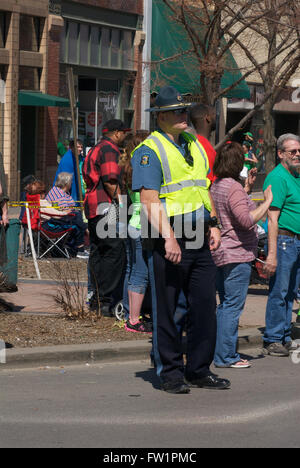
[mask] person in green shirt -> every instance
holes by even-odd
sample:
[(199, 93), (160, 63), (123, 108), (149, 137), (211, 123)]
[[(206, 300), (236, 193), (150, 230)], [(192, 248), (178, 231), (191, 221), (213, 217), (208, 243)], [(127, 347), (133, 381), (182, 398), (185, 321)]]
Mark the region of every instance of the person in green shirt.
[(300, 137), (292, 134), (284, 134), (277, 140), (278, 155), (280, 163), (266, 178), (263, 189), (270, 185), (272, 186), (273, 200), (268, 213), (268, 253), (265, 268), (265, 272), (270, 276), (268, 300), (266, 310), (266, 325), (264, 337), (264, 353), (273, 356), (289, 356), (289, 352), (298, 346), (291, 339), (292, 307), (297, 294), (300, 271)]
[(257, 158), (256, 157), (251, 150), (251, 143), (247, 141), (244, 141), (242, 146), (244, 151), (245, 160), (244, 167), (245, 167), (249, 170), (248, 171), (255, 167), (255, 166), (258, 162)]

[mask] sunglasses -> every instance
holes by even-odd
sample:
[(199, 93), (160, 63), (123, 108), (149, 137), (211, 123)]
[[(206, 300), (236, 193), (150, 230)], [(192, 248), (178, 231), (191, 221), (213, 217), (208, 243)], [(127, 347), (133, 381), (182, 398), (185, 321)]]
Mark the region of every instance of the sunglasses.
[(297, 152), (298, 153), (300, 154), (300, 148), (298, 149), (288, 150), (284, 150), (285, 153), (288, 153), (292, 156), (296, 156)]
[(171, 112), (178, 116), (179, 115), (181, 115), (187, 113), (187, 108), (182, 108), (184, 109), (178, 109), (170, 111)]

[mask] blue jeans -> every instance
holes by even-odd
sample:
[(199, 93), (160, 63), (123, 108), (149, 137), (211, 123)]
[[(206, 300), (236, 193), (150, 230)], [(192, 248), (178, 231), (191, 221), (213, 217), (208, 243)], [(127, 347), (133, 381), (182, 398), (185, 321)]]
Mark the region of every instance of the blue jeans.
[(277, 248), (277, 267), (275, 275), (270, 278), (269, 287), (269, 295), (266, 310), (266, 327), (264, 336), (264, 340), (266, 344), (277, 342), (285, 343), (291, 340), (291, 333), (292, 311), (294, 299), (297, 297), (297, 292), (300, 270), (300, 240), (288, 236), (278, 235)]
[(243, 311), (247, 295), (251, 273), (251, 262), (245, 263), (232, 263), (218, 268), (217, 275), (217, 287), (219, 294), (220, 303), (217, 308), (217, 338), (214, 359), (215, 365), (222, 367), (226, 367), (240, 360), (240, 356), (237, 352), (238, 331), (239, 319)]
[(128, 236), (126, 244), (127, 264), (123, 292), (123, 305), (126, 311), (129, 312), (128, 290), (141, 294), (145, 294), (148, 286), (148, 266), (142, 249), (141, 232), (130, 225), (128, 227)]

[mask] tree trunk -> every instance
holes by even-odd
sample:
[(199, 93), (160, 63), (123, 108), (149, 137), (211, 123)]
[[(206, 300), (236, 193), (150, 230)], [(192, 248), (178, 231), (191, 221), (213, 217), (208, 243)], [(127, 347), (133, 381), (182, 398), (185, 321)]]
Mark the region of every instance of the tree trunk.
[(276, 162), (276, 148), (275, 127), (275, 121), (273, 111), (273, 103), (271, 99), (265, 103), (263, 111), (264, 131), (264, 146), (265, 166), (267, 174), (275, 168)]

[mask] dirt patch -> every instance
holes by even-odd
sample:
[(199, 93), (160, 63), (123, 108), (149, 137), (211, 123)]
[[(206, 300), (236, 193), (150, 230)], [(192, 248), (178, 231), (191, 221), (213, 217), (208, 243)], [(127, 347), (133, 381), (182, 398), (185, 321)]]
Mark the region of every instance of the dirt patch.
[[(24, 348), (40, 346), (60, 345), (109, 342), (148, 339), (149, 335), (127, 332), (124, 328), (124, 324), (118, 321), (114, 318), (98, 317), (94, 314), (89, 314), (83, 319), (75, 319), (67, 318), (64, 314), (52, 316), (50, 314), (42, 315), (33, 315), (8, 312), (0, 295), (0, 339), (6, 342), (10, 346), (20, 348)], [(58, 278), (58, 273), (63, 267), (66, 276), (72, 280), (76, 277), (76, 281), (87, 283), (87, 260), (73, 259), (69, 261), (61, 259), (45, 259), (38, 262), (40, 273), (43, 280), (54, 280)], [(19, 279), (33, 280), (37, 278), (33, 262), (31, 258), (19, 257), (18, 274)], [(13, 302), (13, 295), (10, 295), (11, 302)]]
[(63, 317), (54, 317), (5, 313), (0, 313), (0, 338), (10, 346), (20, 348), (30, 348), (39, 346), (63, 345), (93, 343), (103, 343), (107, 342), (136, 340), (149, 338), (149, 335), (145, 335), (134, 333), (128, 333), (125, 329), (120, 327), (121, 323), (112, 318), (102, 318), (97, 320), (89, 318), (84, 320), (73, 320)]

